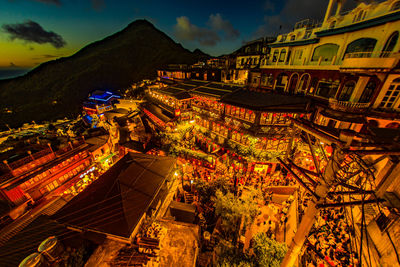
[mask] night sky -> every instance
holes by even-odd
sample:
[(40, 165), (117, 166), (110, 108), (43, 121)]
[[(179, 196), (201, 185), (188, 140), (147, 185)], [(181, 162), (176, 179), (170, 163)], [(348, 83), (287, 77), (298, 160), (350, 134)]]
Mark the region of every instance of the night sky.
[[(247, 1), (239, 0), (220, 1), (216, 0), (187, 1), (173, 0), (136, 0), (21, 0), (0, 0), (0, 72), (32, 68), (43, 62), (60, 57), (71, 55), (89, 43), (101, 39), (122, 29), (136, 19), (146, 19), (185, 47), (191, 50), (198, 48), (214, 56), (229, 53), (240, 47), (244, 42), (268, 35), (275, 35), (280, 32), (289, 31), (295, 22), (305, 18), (313, 18), (322, 19), (329, 0), (251, 0)], [(348, 0), (348, 7), (355, 4), (353, 0)]]

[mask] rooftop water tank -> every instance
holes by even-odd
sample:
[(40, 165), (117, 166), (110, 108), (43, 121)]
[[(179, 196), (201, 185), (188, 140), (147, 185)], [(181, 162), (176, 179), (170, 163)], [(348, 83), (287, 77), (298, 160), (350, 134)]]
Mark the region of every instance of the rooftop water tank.
[(60, 258), (64, 250), (64, 247), (62, 243), (58, 240), (56, 236), (51, 236), (46, 239), (39, 245), (38, 250), (41, 253), (51, 262), (53, 262)]
[(45, 258), (40, 254), (36, 252), (35, 252), (25, 258), (19, 265), (19, 267), (48, 267), (49, 265)]

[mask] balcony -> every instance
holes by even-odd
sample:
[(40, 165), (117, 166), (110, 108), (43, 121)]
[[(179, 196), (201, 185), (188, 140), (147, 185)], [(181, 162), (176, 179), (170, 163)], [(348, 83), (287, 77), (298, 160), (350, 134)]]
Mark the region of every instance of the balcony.
[(380, 69), (390, 69), (394, 68), (397, 64), (400, 57), (400, 53), (394, 52), (383, 52), (360, 52), (350, 53), (346, 54), (342, 64), (341, 69), (375, 69), (373, 68)]
[(368, 109), (370, 103), (354, 103), (346, 101), (339, 101), (335, 99), (331, 98), (329, 98), (329, 107), (332, 109), (345, 112), (362, 112)]

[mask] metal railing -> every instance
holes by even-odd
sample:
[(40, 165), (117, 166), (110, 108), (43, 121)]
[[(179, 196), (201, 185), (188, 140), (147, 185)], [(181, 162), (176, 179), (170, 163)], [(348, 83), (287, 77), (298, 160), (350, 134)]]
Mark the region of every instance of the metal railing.
[(347, 111), (365, 110), (366, 109), (370, 106), (370, 103), (356, 103), (345, 101), (341, 101), (331, 98), (329, 98), (329, 107), (336, 110)]
[(297, 30), (295, 29), (310, 28), (308, 29), (320, 27), (322, 24), (322, 22), (312, 19), (303, 19), (305, 20), (298, 21), (295, 25), (294, 29)]
[(345, 59), (352, 58), (386, 58), (399, 57), (400, 55), (400, 53), (398, 52), (386, 51), (380, 51), (376, 52), (359, 52), (349, 53), (345, 54)]

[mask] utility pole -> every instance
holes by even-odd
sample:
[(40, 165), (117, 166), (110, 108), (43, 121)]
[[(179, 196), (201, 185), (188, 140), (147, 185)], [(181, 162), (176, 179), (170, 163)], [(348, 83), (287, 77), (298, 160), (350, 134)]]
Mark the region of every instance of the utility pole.
[(337, 147), (333, 150), (333, 154), (326, 167), (324, 172), (323, 177), (318, 183), (315, 188), (315, 194), (309, 203), (309, 205), (305, 212), (301, 222), (289, 248), (281, 265), (281, 267), (290, 267), (294, 266), (294, 264), (307, 237), (315, 222), (319, 210), (317, 206), (324, 203), (330, 189), (337, 185), (337, 180), (335, 176), (336, 172), (339, 171), (341, 162), (343, 162), (345, 155), (342, 150)]

